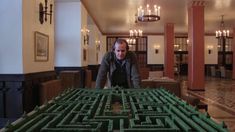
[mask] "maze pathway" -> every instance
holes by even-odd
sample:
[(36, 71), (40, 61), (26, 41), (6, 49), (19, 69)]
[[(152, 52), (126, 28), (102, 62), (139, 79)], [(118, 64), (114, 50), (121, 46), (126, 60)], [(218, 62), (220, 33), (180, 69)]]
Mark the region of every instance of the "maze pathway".
[(69, 131), (93, 131), (108, 132), (119, 131), (124, 132), (157, 131), (161, 132), (165, 131), (170, 132), (180, 132), (184, 131), (187, 132), (191, 131), (210, 132), (227, 132), (228, 130), (223, 122), (219, 124), (213, 121), (207, 113), (201, 113), (195, 108), (189, 105), (184, 101), (173, 95), (164, 89), (121, 89), (117, 88), (115, 89), (105, 89), (101, 90), (91, 89), (69, 89), (57, 97), (40, 107), (36, 107), (34, 111), (24, 115), (19, 119), (13, 123), (6, 126), (2, 131), (17, 131), (21, 132), (30, 131), (34, 132), (39, 131), (45, 132), (62, 131), (64, 132)]

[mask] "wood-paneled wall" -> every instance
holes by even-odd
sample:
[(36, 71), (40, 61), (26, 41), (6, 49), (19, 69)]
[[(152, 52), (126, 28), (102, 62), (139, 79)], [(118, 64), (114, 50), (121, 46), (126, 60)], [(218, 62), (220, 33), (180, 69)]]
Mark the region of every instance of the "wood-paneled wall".
[(46, 72), (33, 73), (25, 74), (0, 74), (0, 118), (17, 118), (21, 116), (24, 112), (24, 111), (28, 112), (32, 110), (35, 106), (39, 105), (39, 93), (40, 83), (55, 79), (57, 74), (53, 71), (48, 71)]

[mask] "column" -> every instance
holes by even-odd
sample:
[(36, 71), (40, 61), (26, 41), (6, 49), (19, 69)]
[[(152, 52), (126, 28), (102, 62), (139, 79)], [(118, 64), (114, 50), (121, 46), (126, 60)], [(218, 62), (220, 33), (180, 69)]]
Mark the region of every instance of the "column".
[(205, 84), (204, 77), (205, 79), (204, 72), (204, 2), (202, 1), (193, 1), (192, 3), (191, 1), (188, 7), (188, 24), (189, 22), (188, 31), (189, 38), (188, 51), (188, 89), (193, 90), (204, 90), (205, 88)]
[[(233, 59), (233, 64), (232, 75), (232, 79), (235, 79), (235, 42), (234, 40), (232, 45)], [(233, 27), (233, 41), (235, 38), (235, 27)]]
[(164, 62), (164, 76), (174, 79), (174, 24), (172, 23), (166, 23), (165, 26), (165, 34), (164, 39), (165, 39), (164, 43), (165, 41), (165, 47), (164, 45), (165, 50), (164, 55), (165, 53)]

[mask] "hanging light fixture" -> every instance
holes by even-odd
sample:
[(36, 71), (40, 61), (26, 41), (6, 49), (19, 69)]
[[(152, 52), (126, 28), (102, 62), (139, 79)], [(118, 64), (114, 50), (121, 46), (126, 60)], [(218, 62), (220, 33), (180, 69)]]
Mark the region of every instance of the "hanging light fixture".
[[(231, 43), (230, 43), (232, 39), (231, 35), (230, 37), (230, 33), (229, 29), (226, 29), (225, 26), (223, 18), (224, 18), (224, 15), (221, 15), (220, 29), (215, 32), (215, 35), (218, 40), (218, 49), (219, 47), (218, 51), (222, 53), (220, 55), (222, 59), (221, 60), (219, 63), (220, 63), (219, 65), (225, 66), (226, 64), (226, 54), (228, 53), (225, 53), (229, 50), (228, 49), (229, 44), (231, 47)], [(209, 54), (209, 51), (208, 52)]]
[(228, 31), (230, 30), (225, 29), (224, 20), (223, 19), (224, 15), (221, 15), (220, 29), (218, 30), (216, 30), (216, 38), (225, 37), (229, 37), (230, 32)]
[(127, 41), (130, 47), (130, 45), (135, 45), (136, 43), (136, 38), (127, 38)]
[(136, 18), (136, 22), (152, 22), (160, 20), (160, 6), (154, 5), (153, 7), (149, 7), (151, 6), (147, 3), (146, 7), (144, 7), (140, 6), (137, 10)]
[(129, 34), (131, 38), (136, 37), (134, 38), (142, 37), (143, 31), (139, 29), (135, 29), (133, 30), (129, 30), (129, 33), (131, 34)]
[(136, 43), (136, 39), (140, 37), (142, 37), (143, 33), (143, 31), (139, 29), (138, 29), (131, 30), (133, 29), (129, 30), (129, 39), (128, 37), (127, 41), (130, 47), (130, 45), (135, 45)]

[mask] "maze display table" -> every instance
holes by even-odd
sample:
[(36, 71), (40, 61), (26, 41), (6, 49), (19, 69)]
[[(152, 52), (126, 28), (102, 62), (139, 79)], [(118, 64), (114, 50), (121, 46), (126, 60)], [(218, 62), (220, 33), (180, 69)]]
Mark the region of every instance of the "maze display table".
[(174, 95), (163, 89), (106, 89), (102, 90), (90, 89), (69, 89), (54, 99), (42, 106), (35, 108), (35, 110), (28, 114), (26, 114), (12, 124), (8, 124), (2, 131), (17, 131), (21, 132), (30, 131), (34, 132), (37, 131), (47, 132), (60, 131), (93, 131), (108, 132), (119, 131), (124, 132), (157, 131), (161, 132), (163, 131), (176, 132), (189, 131), (212, 132), (219, 131), (224, 132), (228, 131), (224, 123), (218, 124), (211, 119), (208, 114), (201, 113)]
[(173, 93), (179, 97), (181, 97), (181, 89), (180, 82), (172, 79), (164, 79), (160, 78), (158, 79), (146, 79), (142, 80), (142, 87), (155, 88), (163, 87), (168, 90), (172, 93)]

